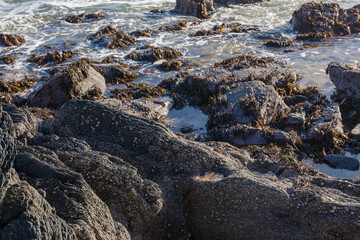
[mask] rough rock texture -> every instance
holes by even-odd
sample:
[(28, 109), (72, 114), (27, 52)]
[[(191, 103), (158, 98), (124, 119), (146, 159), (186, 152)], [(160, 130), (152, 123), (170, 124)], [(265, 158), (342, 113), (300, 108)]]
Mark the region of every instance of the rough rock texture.
[(336, 87), (337, 91), (343, 92), (344, 93), (348, 96), (354, 97), (358, 99), (360, 99), (360, 64), (356, 63), (335, 63), (333, 62), (328, 65), (327, 72), (330, 76), (331, 81), (333, 82)]
[(213, 4), (213, 0), (176, 0), (176, 5), (175, 9), (179, 14), (186, 15), (194, 16), (203, 19), (208, 18), (213, 11), (215, 11)]
[(26, 239), (60, 239), (73, 240), (78, 239), (73, 230), (64, 220), (58, 217), (50, 204), (32, 187), (27, 183), (22, 181), (13, 185), (8, 188), (4, 197), (0, 205), (0, 239), (7, 239), (19, 240)]
[(13, 34), (0, 34), (0, 46), (20, 46), (25, 42), (24, 38), (21, 37), (17, 35)]
[(22, 180), (24, 180), (34, 187), (43, 191), (45, 195), (45, 199), (54, 207), (58, 216), (65, 220), (74, 231), (79, 239), (116, 239), (117, 230), (109, 209), (106, 204), (101, 201), (91, 188), (85, 181), (81, 174), (71, 171), (65, 164), (60, 161), (55, 153), (48, 149), (40, 147), (21, 147), (16, 157), (15, 164), (15, 168)]
[(320, 3), (310, 2), (302, 5), (300, 9), (294, 12), (292, 17), (291, 22), (295, 30), (301, 33), (320, 32), (328, 32), (333, 33), (336, 35), (347, 35), (356, 33), (360, 32), (360, 9), (356, 8), (344, 9), (340, 8), (340, 5), (336, 3)]
[(47, 82), (37, 91), (29, 96), (28, 105), (33, 106), (51, 108), (58, 108), (66, 101), (70, 99), (92, 99), (101, 96), (105, 91), (106, 86), (105, 84), (105, 80), (96, 70), (92, 68), (86, 60), (80, 60), (77, 62), (71, 64)]
[(324, 157), (325, 161), (331, 165), (333, 167), (339, 169), (345, 169), (353, 171), (359, 170), (359, 162), (356, 158), (339, 155), (329, 154)]

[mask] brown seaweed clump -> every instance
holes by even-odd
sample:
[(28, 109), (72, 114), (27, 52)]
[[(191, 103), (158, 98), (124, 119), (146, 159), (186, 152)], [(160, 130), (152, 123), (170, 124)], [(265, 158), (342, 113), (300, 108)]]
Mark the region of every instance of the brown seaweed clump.
[(265, 41), (265, 45), (271, 47), (278, 47), (276, 48), (285, 47), (289, 47), (294, 45), (293, 41), (289, 40), (267, 40), (269, 41)]
[(98, 31), (93, 35), (89, 37), (89, 40), (99, 44), (100, 45), (110, 49), (118, 49), (126, 47), (135, 43), (136, 39), (127, 34), (120, 30), (111, 26), (108, 26)]
[(179, 61), (165, 61), (161, 63), (157, 68), (161, 70), (162, 71), (166, 71), (164, 72), (171, 71), (180, 71), (182, 66), (183, 66), (183, 62)]
[(1, 56), (0, 59), (0, 64), (11, 64), (15, 62), (15, 57), (5, 56)]
[(265, 64), (271, 63), (275, 61), (273, 58), (262, 58), (264, 57), (259, 58), (251, 56), (243, 55), (239, 56), (224, 60), (220, 62), (216, 62), (214, 65), (215, 67), (219, 67), (227, 69), (244, 69), (252, 67), (263, 67), (267, 65)]
[(148, 98), (155, 98), (163, 96), (165, 94), (166, 90), (160, 87), (156, 87), (150, 86), (146, 84), (140, 83), (136, 84), (126, 84), (126, 88), (124, 89), (115, 89), (110, 91), (114, 94), (112, 98), (116, 98), (123, 102), (127, 102), (133, 100), (131, 99)]
[(35, 54), (31, 55), (30, 59), (29, 57), (27, 61), (31, 62), (35, 63), (39, 65), (45, 65), (50, 63), (53, 64), (57, 64), (65, 61), (68, 59), (69, 59), (73, 58), (74, 54), (71, 50), (65, 51), (59, 51), (55, 50), (54, 52), (48, 53), (45, 55), (40, 56)]
[(128, 83), (136, 79), (139, 75), (139, 73), (132, 72), (130, 67), (127, 65), (123, 63), (117, 65), (102, 67), (104, 66), (93, 66), (95, 70), (97, 70), (105, 79), (107, 83), (114, 83), (118, 84), (122, 83), (123, 84)]
[(0, 34), (0, 45), (12, 47), (13, 46), (21, 46), (25, 41), (25, 39), (17, 35), (13, 34)]
[(28, 89), (34, 85), (36, 81), (36, 79), (31, 77), (25, 77), (25, 78), (19, 81), (0, 81), (0, 92), (7, 93), (15, 93), (24, 91), (27, 89)]
[(328, 37), (332, 37), (334, 35), (330, 32), (312, 32), (310, 33), (306, 33), (298, 35), (296, 37), (297, 40), (316, 41), (323, 41), (327, 39)]
[(85, 20), (96, 19), (104, 18), (105, 16), (104, 14), (98, 13), (92, 13), (88, 14), (84, 13), (82, 14), (76, 15), (72, 15), (65, 18), (65, 21), (71, 23), (79, 23)]
[(165, 59), (166, 60), (174, 59), (178, 57), (182, 56), (181, 52), (169, 47), (157, 47), (149, 45), (146, 46), (132, 52), (128, 55), (125, 57), (132, 60), (137, 61), (142, 61), (155, 62), (159, 60)]
[(187, 23), (186, 23), (182, 21), (179, 22), (172, 25), (169, 25), (162, 27), (159, 28), (159, 31), (178, 32), (177, 31), (185, 30), (183, 29), (187, 28)]

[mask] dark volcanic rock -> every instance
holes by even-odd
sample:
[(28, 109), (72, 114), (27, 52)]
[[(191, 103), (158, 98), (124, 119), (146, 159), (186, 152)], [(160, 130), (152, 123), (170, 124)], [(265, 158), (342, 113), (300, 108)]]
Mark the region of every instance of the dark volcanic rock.
[(89, 14), (84, 13), (82, 14), (76, 15), (72, 15), (65, 18), (65, 21), (71, 23), (79, 23), (85, 20), (97, 19), (104, 18), (105, 16), (104, 14), (98, 13), (97, 14), (93, 13)]
[(355, 171), (359, 169), (359, 162), (356, 158), (339, 155), (329, 154), (324, 157), (325, 161), (331, 165), (333, 167), (339, 169), (345, 169), (353, 171)]
[(0, 205), (0, 239), (7, 239), (19, 240), (28, 239), (61, 239), (76, 240), (77, 238), (74, 231), (64, 220), (57, 216), (53, 208), (35, 189), (25, 182), (19, 182), (8, 188), (4, 197)]
[(145, 61), (154, 62), (162, 59), (169, 60), (182, 56), (182, 54), (178, 51), (172, 48), (168, 47), (156, 47), (148, 45), (147, 46), (140, 48), (139, 49), (132, 52), (128, 55), (127, 54), (126, 58), (130, 58), (131, 60), (138, 61)]
[(110, 49), (118, 49), (126, 47), (135, 43), (137, 39), (135, 39), (129, 35), (118, 29), (110, 26), (108, 26), (100, 30), (90, 37), (88, 39), (100, 45)]
[(29, 98), (28, 105), (33, 106), (51, 108), (58, 108), (66, 101), (70, 99), (96, 98), (102, 95), (105, 91), (105, 79), (93, 68), (90, 65), (86, 60), (80, 60), (77, 62), (71, 64), (43, 85), (39, 90), (32, 94)]
[(344, 9), (340, 8), (340, 5), (336, 3), (320, 3), (310, 2), (302, 5), (300, 9), (294, 12), (292, 17), (291, 22), (295, 30), (301, 33), (319, 32), (328, 33), (332, 33), (336, 35), (347, 35), (356, 33), (360, 32), (360, 9), (356, 8)]
[(209, 18), (211, 13), (215, 10), (213, 4), (213, 0), (177, 0), (176, 3), (175, 11), (176, 11), (180, 14), (194, 16), (202, 19)]
[(17, 35), (13, 34), (0, 34), (0, 47), (1, 45), (6, 46), (20, 46), (25, 42), (24, 38), (21, 37)]

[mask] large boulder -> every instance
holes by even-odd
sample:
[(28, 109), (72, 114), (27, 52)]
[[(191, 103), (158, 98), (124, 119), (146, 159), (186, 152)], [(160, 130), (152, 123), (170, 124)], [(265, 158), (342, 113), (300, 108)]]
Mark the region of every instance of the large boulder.
[(360, 64), (356, 63), (337, 63), (333, 62), (328, 65), (327, 72), (329, 75), (331, 80), (334, 84), (336, 86), (336, 90), (341, 92), (346, 93), (347, 96), (356, 97), (354, 98), (360, 99)]
[(356, 8), (344, 9), (340, 8), (340, 5), (336, 3), (320, 3), (310, 2), (302, 5), (299, 10), (295, 11), (291, 20), (291, 22), (295, 30), (301, 33), (320, 32), (327, 32), (332, 33), (336, 35), (347, 35), (356, 33), (360, 32), (360, 16), (359, 18), (360, 9)]
[(210, 17), (210, 14), (215, 10), (213, 4), (213, 0), (176, 0), (176, 4), (175, 11), (176, 11), (181, 14), (186, 15), (194, 16), (202, 19)]
[(68, 66), (43, 85), (40, 89), (29, 96), (28, 105), (46, 108), (58, 108), (66, 101), (72, 99), (93, 99), (101, 96), (105, 91), (106, 86), (104, 77), (93, 68), (90, 65), (86, 60), (79, 60), (79, 61)]
[(57, 216), (55, 211), (49, 203), (32, 187), (27, 183), (22, 181), (9, 187), (0, 205), (0, 239), (10, 239), (14, 240), (31, 239), (60, 239), (73, 240), (78, 239), (76, 236), (74, 231), (64, 220)]

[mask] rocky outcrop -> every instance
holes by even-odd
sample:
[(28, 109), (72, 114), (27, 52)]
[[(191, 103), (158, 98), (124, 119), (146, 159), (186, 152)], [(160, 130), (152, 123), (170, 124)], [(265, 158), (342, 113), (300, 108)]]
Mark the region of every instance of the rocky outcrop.
[(40, 89), (29, 96), (28, 104), (31, 106), (50, 108), (58, 108), (66, 101), (70, 99), (94, 99), (102, 95), (105, 91), (106, 86), (105, 83), (105, 79), (93, 68), (90, 65), (86, 60), (80, 60), (77, 62), (71, 64), (64, 69), (43, 85)]
[(15, 46), (17, 47), (22, 45), (25, 41), (25, 39), (17, 35), (13, 34), (0, 34), (0, 46), (5, 46), (10, 47)]
[(4, 197), (0, 205), (0, 239), (12, 239), (16, 240), (27, 239), (62, 239), (73, 240), (78, 239), (73, 230), (65, 221), (57, 216), (54, 210), (48, 202), (32, 187), (27, 183), (22, 181), (15, 184), (8, 188)]
[(346, 35), (358, 33), (360, 32), (360, 16), (359, 18), (360, 9), (356, 8), (344, 9), (340, 8), (340, 5), (336, 3), (320, 3), (310, 2), (302, 5), (300, 9), (294, 12), (292, 17), (291, 22), (295, 30), (301, 33), (317, 33), (315, 32), (331, 33), (337, 35)]
[(197, 17), (201, 19), (205, 19), (210, 17), (210, 14), (214, 11), (215, 11), (213, 4), (213, 0), (177, 0), (176, 3), (175, 11), (176, 11), (180, 14), (184, 15), (188, 15)]

